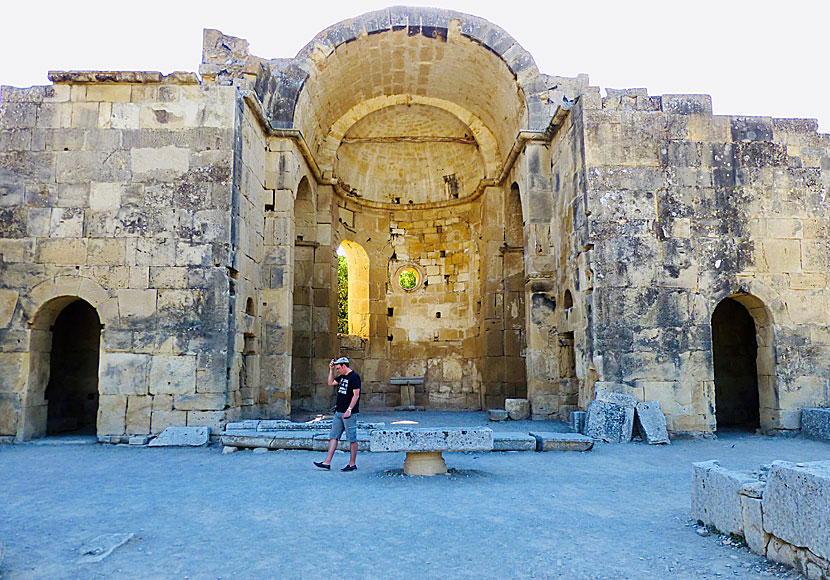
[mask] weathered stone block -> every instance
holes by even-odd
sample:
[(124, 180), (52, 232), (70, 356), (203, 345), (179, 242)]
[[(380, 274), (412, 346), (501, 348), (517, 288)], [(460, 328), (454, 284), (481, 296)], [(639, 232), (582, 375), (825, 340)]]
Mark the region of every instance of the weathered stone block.
[(645, 402), (637, 403), (635, 410), (635, 415), (637, 428), (644, 440), (649, 444), (669, 444), (670, 442), (668, 435), (665, 416), (662, 411), (658, 401), (649, 401)]
[(183, 427), (168, 427), (148, 444), (152, 447), (166, 446), (184, 446), (188, 447), (197, 446), (204, 446), (208, 444), (209, 440), (209, 428), (204, 426), (185, 426)]
[(127, 395), (113, 395), (101, 394), (99, 397), (97, 421), (97, 433), (100, 435), (120, 435), (125, 433), (127, 399)]
[(187, 412), (183, 411), (169, 410), (154, 410), (152, 414), (151, 423), (151, 433), (160, 433), (165, 429), (172, 426), (186, 426), (187, 422)]
[(196, 357), (188, 355), (178, 356), (157, 355), (152, 357), (149, 376), (149, 389), (151, 394), (164, 394), (183, 395), (195, 393), (196, 371)]
[(587, 416), (587, 412), (583, 411), (572, 411), (570, 414), (570, 424), (571, 430), (575, 433), (584, 433)]
[(489, 409), (488, 414), (489, 420), (494, 421), (503, 421), (508, 419), (508, 411), (501, 409)]
[(730, 471), (720, 467), (717, 461), (693, 463), (694, 471), (692, 481), (691, 506), (692, 519), (700, 521), (707, 526), (712, 526), (724, 534), (744, 535), (743, 526), (743, 512), (739, 492), (743, 484), (758, 480), (747, 473)]
[(622, 406), (600, 401), (594, 401), (589, 404), (586, 423), (585, 433), (588, 437), (610, 443), (620, 443), (629, 442), (632, 436), (635, 410), (634, 406)]
[(100, 357), (99, 390), (101, 394), (110, 395), (148, 395), (147, 377), (150, 364), (150, 355), (115, 352), (103, 352)]
[(766, 548), (770, 538), (769, 534), (764, 532), (763, 526), (762, 503), (760, 499), (740, 495), (740, 500), (742, 512), (742, 523), (743, 535), (749, 548), (755, 553), (762, 556), (766, 556)]
[(801, 410), (801, 424), (802, 434), (806, 437), (815, 439), (830, 440), (830, 408), (806, 408)]
[(130, 435), (142, 435), (150, 433), (151, 421), (152, 397), (146, 396), (127, 396), (127, 402), (126, 425), (126, 433)]
[(596, 391), (595, 400), (601, 402), (614, 404), (619, 406), (630, 407), (636, 407), (638, 401), (636, 397), (630, 394), (605, 390), (600, 389)]
[(216, 411), (225, 409), (228, 397), (224, 394), (188, 394), (184, 395), (174, 395), (173, 408), (177, 410), (194, 411), (204, 410), (205, 411)]
[(531, 434), (507, 432), (493, 432), (493, 451), (535, 451), (537, 444), (536, 438)]
[[(312, 438), (312, 442), (313, 450), (318, 451), (327, 451), (329, 440), (327, 433), (315, 433)], [(358, 429), (357, 432), (358, 451), (370, 452), (370, 432)], [(337, 449), (341, 451), (350, 451), (350, 443), (344, 434), (338, 441)]]
[(407, 430), (401, 429), (379, 429), (371, 431), (371, 440), (370, 447), (372, 452), (393, 452), (397, 451), (418, 452), (469, 451), (489, 451), (493, 449), (493, 431), (488, 428), (449, 428), (437, 429), (423, 428)]
[(830, 519), (827, 515), (830, 511), (830, 461), (822, 461), (797, 464), (781, 461), (775, 461), (768, 474), (767, 485), (764, 491), (762, 502), (764, 531), (796, 546), (805, 547), (815, 554), (826, 559), (830, 559)]
[(594, 446), (594, 440), (590, 437), (576, 433), (542, 432), (531, 432), (530, 434), (536, 441), (536, 451), (588, 451)]
[(525, 420), (529, 418), (530, 414), (530, 402), (526, 399), (505, 399), (505, 409), (510, 419), (515, 420)]

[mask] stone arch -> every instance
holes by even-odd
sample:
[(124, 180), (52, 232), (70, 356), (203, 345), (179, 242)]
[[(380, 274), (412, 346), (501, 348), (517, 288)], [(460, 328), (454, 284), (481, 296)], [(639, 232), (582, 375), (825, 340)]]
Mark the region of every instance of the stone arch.
[[(776, 429), (782, 407), (779, 396), (777, 380), (774, 323), (772, 313), (765, 303), (758, 296), (743, 292), (736, 292), (722, 298), (712, 310), (713, 358), (713, 368), (717, 373), (715, 357), (716, 341), (715, 315), (718, 308), (728, 300), (739, 305), (744, 309), (754, 325), (756, 351), (754, 365), (758, 396), (759, 426), (764, 430)], [(716, 373), (715, 378), (715, 397), (717, 400), (718, 384), (718, 377)], [(717, 416), (717, 406), (712, 402)]]
[(348, 265), (348, 308), (349, 334), (365, 338), (369, 337), (369, 260), (368, 255), (364, 248), (358, 243), (344, 239), (341, 243)]
[[(481, 18), (458, 12), (434, 8), (398, 6), (368, 13), (336, 24), (322, 31), (303, 48), (292, 61), (278, 65), (278, 72), (263, 76), (258, 82), (257, 90), (274, 128), (297, 128), (298, 110), (302, 108), (303, 95), (332, 56), (349, 51), (351, 46), (396, 33), (417, 39), (426, 39), (439, 43), (465, 44), (478, 48), (479, 61), (486, 57), (499, 61), (506, 75), (513, 79), (525, 110), (524, 128), (543, 131), (550, 117), (545, 108), (537, 106), (547, 94), (547, 86), (540, 74), (533, 58), (516, 40), (501, 28)], [(314, 91), (314, 99), (319, 101), (325, 97)]]
[(72, 303), (81, 300), (88, 304), (94, 309), (103, 328), (118, 321), (117, 300), (104, 288), (92, 280), (82, 277), (61, 276), (51, 280), (45, 281), (34, 287), (22, 301), (29, 331), (28, 357), (25, 384), (20, 404), (20, 412), (17, 430), (17, 438), (24, 440), (42, 436), (46, 433), (47, 409), (45, 394), (50, 374), (52, 335), (51, 329), (61, 312)]

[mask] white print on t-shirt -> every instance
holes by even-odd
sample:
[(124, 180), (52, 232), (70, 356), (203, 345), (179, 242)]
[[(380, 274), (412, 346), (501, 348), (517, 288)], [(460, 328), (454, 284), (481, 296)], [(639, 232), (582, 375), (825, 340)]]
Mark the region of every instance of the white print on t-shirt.
[(347, 389), (349, 382), (345, 377), (340, 379), (338, 393), (341, 394), (347, 394)]

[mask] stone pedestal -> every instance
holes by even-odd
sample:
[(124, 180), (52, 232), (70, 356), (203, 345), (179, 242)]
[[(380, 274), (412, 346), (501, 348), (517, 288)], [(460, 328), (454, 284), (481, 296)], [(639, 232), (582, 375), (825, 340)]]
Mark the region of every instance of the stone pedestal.
[(407, 475), (413, 475), (430, 476), (447, 473), (447, 468), (441, 452), (408, 452), (406, 456), (404, 464), (404, 473)]

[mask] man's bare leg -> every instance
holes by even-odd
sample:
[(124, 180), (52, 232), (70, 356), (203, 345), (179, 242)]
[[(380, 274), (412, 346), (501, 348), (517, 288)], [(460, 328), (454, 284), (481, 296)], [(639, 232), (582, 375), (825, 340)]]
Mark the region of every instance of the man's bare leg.
[(349, 465), (353, 467), (356, 463), (356, 458), (358, 447), (358, 443), (356, 442), (350, 442), (350, 460)]
[(330, 439), (328, 447), (327, 455), (323, 463), (326, 465), (330, 465), (335, 451), (337, 447), (338, 439)]

